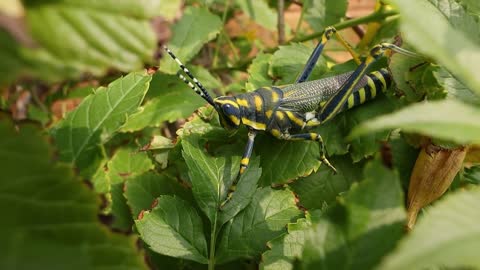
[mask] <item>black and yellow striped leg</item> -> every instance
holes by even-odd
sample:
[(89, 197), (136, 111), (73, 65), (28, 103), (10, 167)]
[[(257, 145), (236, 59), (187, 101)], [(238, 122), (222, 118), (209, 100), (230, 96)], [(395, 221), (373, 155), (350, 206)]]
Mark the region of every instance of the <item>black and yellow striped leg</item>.
[(237, 179), (244, 173), (248, 166), (249, 162), (252, 152), (254, 144), (255, 136), (256, 138), (257, 131), (253, 130), (249, 130), (248, 135), (248, 139), (241, 162), (240, 163), (240, 168), (239, 173)]
[(341, 87), (322, 107), (317, 117), (321, 123), (323, 123), (333, 118), (336, 114), (342, 110), (348, 99), (357, 88), (357, 86), (364, 76), (367, 70), (371, 65), (373, 63), (382, 56), (387, 53), (389, 54), (394, 51), (411, 57), (418, 57), (418, 55), (398, 47), (395, 45), (386, 43), (382, 43), (373, 47), (366, 59), (359, 65)]
[(357, 53), (355, 53), (353, 49), (349, 43), (340, 35), (334, 27), (327, 27), (322, 35), (321, 40), (317, 45), (307, 61), (307, 62), (303, 70), (300, 74), (295, 83), (300, 83), (306, 81), (311, 73), (323, 50), (325, 46), (334, 34), (338, 40), (350, 53), (357, 64), (360, 64), (360, 59)]
[(251, 155), (253, 150), (254, 142), (257, 132), (256, 130), (250, 129), (248, 133), (248, 139), (247, 144), (246, 144), (244, 153), (240, 162), (240, 169), (238, 174), (234, 181), (230, 187), (227, 195), (226, 200), (221, 203), (220, 208), (221, 208), (227, 203), (230, 201), (237, 184), (241, 176), (246, 170), (248, 167)]
[(325, 155), (325, 149), (323, 140), (321, 136), (317, 133), (304, 133), (300, 134), (297, 134), (287, 135), (283, 138), (286, 140), (309, 140), (316, 141), (319, 143), (320, 151), (320, 161), (331, 169), (336, 173), (337, 172), (335, 168), (328, 160)]

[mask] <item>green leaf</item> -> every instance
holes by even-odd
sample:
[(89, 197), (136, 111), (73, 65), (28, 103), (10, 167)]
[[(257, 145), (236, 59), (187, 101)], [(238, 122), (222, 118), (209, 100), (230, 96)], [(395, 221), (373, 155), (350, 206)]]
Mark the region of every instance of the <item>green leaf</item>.
[(411, 103), (420, 101), (424, 99), (427, 91), (431, 88), (433, 83), (429, 85), (425, 85), (424, 76), (427, 73), (430, 66), (424, 59), (420, 58), (407, 57), (400, 54), (395, 54), (390, 58), (389, 69), (391, 71), (396, 90), (406, 97), (407, 102)]
[(305, 14), (305, 19), (316, 32), (323, 31), (327, 27), (335, 24), (345, 17), (346, 12), (348, 3), (347, 0), (305, 0), (303, 7), (303, 11)]
[(69, 0), (41, 2), (29, 0), (23, 2), (25, 9), (25, 21), (32, 39), (35, 44), (35, 48), (25, 47), (20, 48), (19, 60), (23, 63), (22, 68), (24, 74), (33, 76), (50, 81), (68, 78), (76, 78), (83, 73), (87, 72), (99, 76), (104, 75), (109, 69), (114, 68), (126, 72), (142, 68), (144, 62), (150, 62), (156, 47), (156, 38), (150, 23), (150, 18), (159, 14), (157, 10), (152, 5), (153, 1), (142, 1), (128, 0), (121, 3), (114, 1), (87, 1)]
[(465, 180), (471, 183), (475, 184), (480, 185), (480, 167), (479, 165), (468, 168), (465, 168), (464, 174)]
[(5, 216), (0, 225), (0, 236), (2, 240), (0, 256), (0, 269), (31, 269), (33, 264), (37, 269), (89, 269), (110, 268), (147, 269), (143, 257), (138, 251), (133, 238), (111, 232), (98, 221), (99, 202), (95, 194), (80, 181), (73, 176), (73, 170), (68, 166), (54, 162), (53, 149), (47, 144), (47, 138), (41, 136), (41, 131), (31, 125), (17, 125), (16, 128), (5, 120), (0, 120), (0, 167), (2, 174), (0, 181), (0, 209)]
[(110, 139), (118, 130), (126, 120), (128, 115), (136, 111), (143, 99), (148, 88), (151, 76), (143, 73), (132, 73), (124, 77), (120, 78), (109, 84), (108, 88), (102, 87), (98, 88), (94, 93), (85, 98), (79, 106), (67, 115), (65, 119), (59, 122), (53, 129), (53, 135), (60, 152), (60, 156), (61, 160), (74, 163), (80, 170), (95, 170), (98, 161), (101, 157), (101, 154), (99, 145), (104, 143)]
[(467, 7), (469, 9), (467, 10), (476, 14), (480, 14), (480, 2), (479, 2), (476, 0), (461, 0), (460, 2), (464, 3)]
[(250, 161), (249, 166), (245, 172), (241, 175), (234, 193), (233, 192), (232, 197), (227, 204), (223, 206), (220, 212), (219, 225), (222, 225), (238, 214), (242, 210), (251, 202), (257, 188), (257, 183), (262, 173), (262, 169), (258, 167), (260, 162), (258, 158)]
[[(142, 106), (140, 110), (129, 117), (126, 124), (122, 128), (121, 132), (131, 132), (140, 130), (150, 126), (155, 127), (162, 125), (165, 121), (174, 122), (179, 119), (188, 117), (198, 108), (206, 104), (206, 101), (197, 94), (175, 75), (168, 75), (160, 73), (156, 73), (153, 77), (148, 96), (153, 97)], [(205, 68), (193, 67), (192, 71), (204, 86), (211, 89), (220, 87), (221, 85)]]
[(178, 198), (164, 195), (158, 198), (157, 205), (150, 211), (145, 211), (135, 222), (137, 228), (142, 238), (149, 246), (153, 250), (158, 253), (174, 257), (191, 260), (205, 264), (208, 262), (207, 255), (207, 243), (205, 239), (202, 222), (201, 218), (195, 209), (186, 202)]
[(128, 207), (126, 199), (123, 194), (124, 185), (122, 182), (117, 184), (113, 184), (110, 189), (109, 195), (111, 196), (111, 212), (113, 219), (111, 226), (113, 228), (122, 231), (127, 232), (131, 230), (133, 224), (133, 220), (131, 212), (129, 207)]
[(19, 74), (23, 64), (20, 58), (19, 51), (16, 42), (12, 36), (5, 31), (0, 29), (0, 59), (2, 59), (2, 65), (0, 65), (0, 85), (2, 85), (13, 81)]
[(336, 207), (330, 208), (326, 214), (321, 217), (318, 223), (314, 223), (313, 228), (305, 236), (306, 242), (301, 260), (303, 269), (370, 269), (379, 263), (385, 253), (393, 249), (396, 242), (402, 235), (405, 216), (403, 196), (397, 174), (381, 165), (379, 161), (375, 161), (365, 166), (365, 180), (352, 188)]
[[(302, 141), (285, 141), (279, 140), (269, 135), (258, 136), (255, 143), (254, 150), (261, 158), (261, 165), (263, 173), (259, 183), (263, 186), (274, 184), (283, 184), (293, 179), (310, 174), (318, 169), (321, 163), (320, 158), (319, 146), (318, 142)], [(319, 170), (330, 170), (325, 166), (321, 166)]]
[(192, 186), (192, 191), (195, 199), (199, 207), (206, 215), (209, 219), (211, 223), (215, 223), (220, 204), (226, 199), (227, 193), (230, 186), (238, 173), (240, 156), (233, 152), (231, 156), (222, 156), (214, 157), (205, 153), (204, 144), (198, 135), (192, 135), (183, 138), (182, 143), (183, 149), (182, 153), (189, 170), (188, 173)]
[(123, 147), (116, 151), (114, 155), (111, 160), (107, 164), (108, 170), (108, 174), (111, 184), (115, 184), (122, 183), (127, 180), (131, 179), (141, 174), (150, 170), (154, 169), (154, 165), (146, 152), (141, 152), (137, 149), (129, 147)]
[[(276, 85), (285, 85), (294, 83), (296, 79), (302, 71), (314, 48), (312, 48), (300, 43), (294, 43), (289, 45), (279, 47), (279, 50), (276, 51), (271, 58), (271, 61), (269, 73), (273, 78), (277, 79)], [(317, 78), (327, 70), (326, 60), (321, 56), (313, 69), (309, 79)]]
[(467, 104), (452, 100), (442, 100), (444, 101), (428, 102), (412, 105), (388, 115), (375, 118), (355, 128), (351, 133), (351, 137), (355, 137), (364, 134), (387, 129), (400, 128), (404, 131), (409, 132), (415, 132), (441, 139), (453, 141), (459, 143), (480, 142), (480, 125), (478, 118), (480, 115), (480, 110)]
[(273, 80), (268, 76), (269, 64), (273, 55), (270, 54), (259, 53), (252, 62), (247, 71), (249, 75), (248, 80), (245, 86), (247, 91), (252, 91), (265, 86), (269, 86), (273, 84)]
[[(433, 58), (446, 68), (462, 81), (465, 85), (480, 94), (480, 78), (475, 71), (480, 69), (480, 48), (478, 43), (463, 32), (459, 31), (440, 10), (436, 9), (434, 5), (427, 1), (405, 0), (393, 0), (402, 15), (401, 27), (405, 40), (420, 52)], [(432, 25), (435, 25), (435, 31), (432, 31)]]
[(113, 217), (112, 227), (118, 229), (126, 231), (130, 229), (133, 223), (131, 212), (124, 196), (124, 182), (128, 180), (132, 180), (137, 176), (154, 168), (154, 165), (146, 152), (140, 152), (136, 149), (129, 147), (123, 147), (118, 150), (107, 164), (107, 170), (106, 174), (102, 179), (106, 181), (105, 183), (96, 182), (94, 187), (102, 189), (96, 191), (104, 190), (107, 192), (106, 196), (107, 204), (110, 203), (104, 211), (108, 213), (111, 211)]
[[(215, 38), (222, 28), (222, 22), (219, 17), (211, 13), (205, 8), (186, 7), (184, 14), (180, 21), (172, 27), (172, 31), (173, 35), (168, 45), (170, 50), (184, 63), (189, 62), (199, 51), (204, 44)], [(160, 70), (169, 74), (174, 74), (179, 68), (178, 64), (169, 57), (164, 57), (160, 62)]]
[(448, 71), (443, 68), (439, 68), (433, 71), (433, 75), (437, 81), (440, 86), (447, 92), (447, 98), (456, 99), (467, 103), (471, 103), (476, 105), (480, 104), (480, 96), (477, 95), (468, 88), (454, 77)]
[(339, 173), (334, 174), (332, 170), (325, 169), (319, 171), (304, 178), (297, 179), (293, 184), (289, 185), (299, 198), (301, 205), (307, 209), (322, 209), (325, 205), (329, 205), (335, 202), (336, 198), (339, 194), (348, 190), (353, 183), (361, 179), (362, 171), (362, 164), (360, 163), (353, 164), (352, 160), (347, 156), (342, 156), (338, 157), (333, 157), (329, 160)]
[(302, 255), (303, 249), (305, 242), (305, 234), (311, 226), (310, 216), (308, 214), (306, 218), (299, 219), (294, 223), (288, 224), (288, 233), (268, 242), (268, 246), (270, 249), (262, 254), (262, 260), (260, 265), (260, 269), (271, 270), (281, 269), (286, 270), (294, 269), (294, 261)]
[(419, 149), (415, 148), (406, 141), (408, 140), (401, 138), (391, 138), (389, 142), (388, 141), (388, 146), (391, 147), (392, 163), (399, 173), (400, 178), (403, 190), (408, 190), (410, 178), (412, 172), (419, 153)]
[(138, 216), (142, 210), (146, 210), (151, 209), (155, 199), (162, 195), (175, 195), (187, 201), (191, 201), (189, 193), (191, 192), (179, 184), (175, 178), (171, 177), (165, 173), (159, 174), (150, 171), (142, 174), (126, 182), (125, 187), (124, 195), (131, 210), (134, 217)]
[(240, 258), (248, 258), (259, 255), (266, 249), (266, 243), (284, 233), (286, 224), (298, 217), (301, 213), (295, 204), (295, 197), (293, 193), (287, 190), (273, 190), (269, 188), (258, 189), (251, 203), (228, 223), (224, 227), (221, 232), (221, 237), (216, 256), (216, 261), (220, 264)]
[(478, 45), (480, 42), (480, 28), (479, 17), (475, 15), (468, 13), (462, 5), (458, 1), (450, 0), (430, 0), (431, 3), (445, 16), (455, 29), (461, 31), (470, 39)]
[(458, 192), (448, 196), (442, 201), (428, 209), (426, 214), (420, 219), (412, 232), (403, 240), (395, 251), (382, 262), (381, 269), (422, 269), (431, 268), (434, 266), (452, 268), (464, 268), (475, 269), (480, 267), (480, 259), (477, 252), (480, 248), (480, 228), (478, 225), (480, 221), (480, 212), (476, 207), (480, 202), (480, 188), (472, 189), (474, 190)]
[(346, 138), (349, 133), (356, 126), (377, 116), (391, 112), (395, 105), (389, 98), (378, 96), (375, 100), (341, 113), (331, 120), (315, 129), (322, 136), (327, 152), (329, 156), (336, 155), (343, 155), (349, 152), (354, 162), (356, 162), (377, 152), (380, 146), (379, 142), (387, 139), (388, 133), (386, 132), (370, 134), (348, 141)]
[(245, 14), (253, 21), (269, 30), (274, 31), (277, 29), (277, 13), (272, 9), (268, 6), (267, 1), (263, 0), (235, 0), (236, 3)]

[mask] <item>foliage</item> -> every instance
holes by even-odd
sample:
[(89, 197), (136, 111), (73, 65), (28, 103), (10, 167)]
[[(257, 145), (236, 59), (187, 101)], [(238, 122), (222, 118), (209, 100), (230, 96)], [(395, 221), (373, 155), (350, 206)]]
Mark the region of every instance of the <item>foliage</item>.
[[(284, 6), (299, 17), (285, 22), (286, 43), (277, 45), (277, 1), (153, 1), (9, 0), (16, 5), (0, 5), (0, 14), (13, 21), (22, 17), (25, 23), (0, 29), (0, 56), (4, 63), (0, 68), (0, 145), (0, 206), (6, 218), (1, 224), (0, 269), (78, 269), (205, 269), (294, 269), (381, 269), (480, 268), (480, 261), (475, 252), (479, 249), (478, 206), (480, 175), (478, 154), (480, 105), (480, 82), (475, 73), (480, 62), (480, 6), (474, 0), (392, 0), (376, 6), (372, 14), (346, 20), (347, 1), (326, 0), (286, 1)], [(320, 162), (318, 142), (285, 142), (263, 133), (257, 136), (250, 164), (230, 196), (229, 191), (236, 178), (246, 139), (245, 127), (232, 132), (221, 128), (216, 111), (173, 74), (180, 68), (159, 46), (166, 44), (213, 95), (249, 93), (262, 86), (291, 84), (298, 76), (325, 27), (333, 24), (341, 35), (349, 35), (344, 29), (367, 23), (366, 33), (352, 47), (363, 58), (376, 42), (394, 42), (421, 55), (413, 59), (399, 54), (380, 60), (371, 70), (386, 67), (392, 72), (393, 86), (374, 100), (340, 114), (313, 130), (323, 136), (328, 157), (339, 172), (335, 174)], [(405, 233), (407, 207), (404, 200), (419, 150), (427, 146), (470, 149), (462, 169), (441, 201), (425, 208), (413, 232)], [(308, 80), (328, 77), (356, 69), (354, 61), (340, 61), (334, 52), (345, 51), (333, 37)], [(144, 65), (159, 67), (142, 70)]]

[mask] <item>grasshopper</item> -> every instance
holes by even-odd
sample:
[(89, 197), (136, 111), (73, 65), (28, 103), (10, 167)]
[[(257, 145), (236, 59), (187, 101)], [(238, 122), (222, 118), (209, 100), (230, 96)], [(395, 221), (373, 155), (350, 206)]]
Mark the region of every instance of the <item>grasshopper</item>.
[[(236, 129), (243, 124), (248, 128), (248, 140), (240, 164), (239, 174), (230, 191), (227, 201), (230, 197), (240, 176), (247, 169), (252, 152), (256, 135), (262, 131), (267, 132), (279, 139), (286, 140), (309, 140), (318, 142), (320, 146), (320, 161), (335, 172), (337, 171), (326, 158), (322, 137), (317, 133), (303, 131), (329, 121), (339, 113), (364, 103), (376, 97), (380, 91), (384, 92), (391, 86), (392, 76), (388, 70), (384, 68), (367, 74), (367, 69), (380, 57), (396, 52), (409, 56), (418, 57), (415, 53), (403, 49), (393, 44), (386, 43), (378, 44), (371, 49), (365, 60), (361, 61), (350, 46), (337, 32), (335, 28), (328, 27), (310, 56), (301, 73), (293, 84), (281, 86), (268, 86), (259, 88), (252, 92), (230, 96), (220, 96), (213, 99), (206, 89), (198, 80), (168, 48), (164, 47), (167, 53), (177, 62), (181, 69), (177, 74), (186, 84), (211, 105), (218, 113), (221, 125), (226, 129)], [(307, 81), (326, 44), (334, 34), (352, 55), (358, 66), (354, 71), (319, 80)], [(181, 74), (182, 70), (192, 81)]]

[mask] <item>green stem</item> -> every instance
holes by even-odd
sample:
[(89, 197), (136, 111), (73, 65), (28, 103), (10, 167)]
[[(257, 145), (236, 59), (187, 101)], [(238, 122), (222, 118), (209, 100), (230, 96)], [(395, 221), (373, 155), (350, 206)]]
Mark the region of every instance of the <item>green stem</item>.
[[(219, 49), (220, 47), (221, 39), (223, 35), (220, 34), (219, 38), (217, 40), (216, 47), (212, 63), (213, 68), (217, 67)], [(223, 26), (225, 25), (226, 17), (230, 4), (231, 0), (227, 0), (225, 4), (224, 11), (222, 17), (222, 24)], [(223, 33), (224, 31), (223, 27), (222, 26), (221, 32)]]
[[(380, 10), (379, 12), (375, 12), (366, 16), (348, 20), (340, 22), (332, 26), (339, 30), (349, 28), (353, 26), (359, 25), (382, 20), (390, 16), (397, 15), (398, 13), (394, 11), (388, 10), (390, 11), (384, 11)], [(322, 36), (325, 31), (320, 31), (322, 32), (317, 32), (310, 35), (305, 36), (298, 38), (294, 38), (288, 42), (302, 42), (314, 39)]]
[(297, 23), (294, 34), (294, 38), (297, 38), (298, 33), (300, 29), (301, 25), (303, 21), (305, 10), (307, 10), (311, 1), (304, 1), (301, 11), (300, 17)]
[(215, 268), (215, 254), (216, 250), (215, 250), (217, 234), (218, 218), (218, 209), (215, 213), (215, 217), (213, 223), (213, 227), (212, 225), (210, 240), (209, 255), (208, 266), (208, 270), (214, 270)]
[[(390, 10), (382, 10), (382, 9), (378, 11), (363, 17), (343, 21), (333, 25), (337, 30), (341, 30), (357, 25), (372, 22), (384, 20), (384, 19), (398, 14), (397, 12)], [(213, 71), (232, 70), (242, 70), (248, 66), (255, 57), (251, 57), (246, 59), (242, 61), (237, 62), (237, 65), (233, 67), (231, 66), (221, 66), (213, 69)], [(297, 38), (297, 36), (285, 43), (287, 44), (298, 42), (303, 42), (317, 38), (323, 35), (324, 31), (320, 31), (309, 35)], [(272, 53), (278, 49), (277, 47), (265, 50), (266, 53)]]

